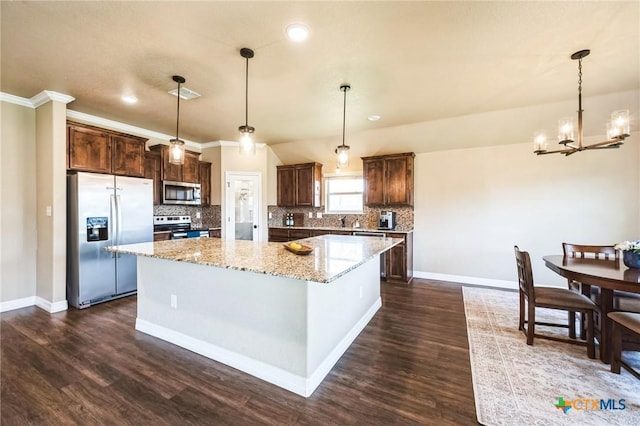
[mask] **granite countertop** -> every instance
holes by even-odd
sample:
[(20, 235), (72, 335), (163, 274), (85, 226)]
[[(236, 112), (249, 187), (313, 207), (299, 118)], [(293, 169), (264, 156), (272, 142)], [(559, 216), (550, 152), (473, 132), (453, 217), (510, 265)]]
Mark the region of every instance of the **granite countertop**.
[(171, 240), (106, 247), (107, 251), (117, 252), (155, 258), (265, 274), (321, 283), (329, 283), (403, 241), (399, 238), (380, 238), (334, 235), (325, 235), (298, 240), (302, 244), (314, 248), (310, 255), (297, 255), (285, 249), (283, 243), (246, 241), (242, 240), (224, 240), (215, 238)]
[(382, 230), (375, 228), (364, 228), (342, 227), (315, 227), (293, 226), (269, 226), (269, 228), (276, 229), (282, 229), (305, 230), (325, 230), (338, 231), (361, 232), (369, 232), (402, 233), (412, 233), (414, 229), (408, 230), (402, 230), (398, 229), (390, 230)]

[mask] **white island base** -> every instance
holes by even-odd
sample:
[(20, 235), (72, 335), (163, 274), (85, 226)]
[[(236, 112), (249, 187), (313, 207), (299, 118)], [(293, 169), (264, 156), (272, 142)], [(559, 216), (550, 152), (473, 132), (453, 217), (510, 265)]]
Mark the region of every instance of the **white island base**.
[(323, 283), (177, 261), (138, 256), (138, 304), (136, 329), (230, 366), (305, 397), (309, 397), (381, 306), (379, 273), (380, 269), (379, 256), (375, 256), (361, 265), (329, 283)]

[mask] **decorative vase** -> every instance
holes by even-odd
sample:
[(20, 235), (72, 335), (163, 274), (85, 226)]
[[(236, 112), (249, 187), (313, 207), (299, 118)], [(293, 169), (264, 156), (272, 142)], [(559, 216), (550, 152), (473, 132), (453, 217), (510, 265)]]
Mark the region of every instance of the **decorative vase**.
[(623, 263), (629, 268), (631, 268), (640, 269), (640, 253), (637, 253), (633, 251), (624, 251), (623, 254)]

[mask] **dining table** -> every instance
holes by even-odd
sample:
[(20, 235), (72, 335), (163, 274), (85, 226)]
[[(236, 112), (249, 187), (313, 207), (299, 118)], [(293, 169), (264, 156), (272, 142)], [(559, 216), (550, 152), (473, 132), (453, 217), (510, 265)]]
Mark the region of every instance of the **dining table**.
[(600, 287), (600, 297), (598, 303), (598, 308), (600, 315), (600, 334), (599, 338), (600, 358), (602, 362), (609, 364), (611, 355), (612, 340), (612, 323), (607, 314), (613, 310), (614, 291), (621, 291), (640, 294), (640, 269), (628, 268), (618, 259), (602, 259), (586, 258), (558, 255), (546, 255), (543, 259), (547, 267), (558, 274), (568, 279), (582, 283), (584, 294), (586, 286)]

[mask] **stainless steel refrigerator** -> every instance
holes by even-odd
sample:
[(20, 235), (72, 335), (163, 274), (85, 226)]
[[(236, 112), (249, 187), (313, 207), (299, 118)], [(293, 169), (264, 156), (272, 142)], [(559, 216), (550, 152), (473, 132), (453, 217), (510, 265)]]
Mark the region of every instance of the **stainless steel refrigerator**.
[(136, 293), (137, 288), (137, 277), (136, 256), (112, 253), (104, 250), (106, 246), (127, 244), (153, 241), (153, 181), (149, 179), (79, 172), (67, 175), (67, 198), (68, 204), (67, 219), (67, 297), (68, 303), (77, 308), (85, 308), (94, 304)]

